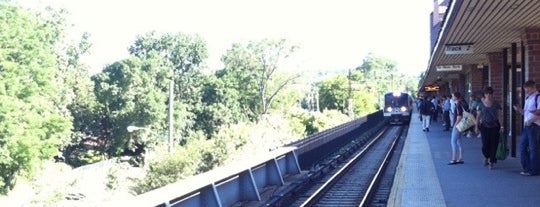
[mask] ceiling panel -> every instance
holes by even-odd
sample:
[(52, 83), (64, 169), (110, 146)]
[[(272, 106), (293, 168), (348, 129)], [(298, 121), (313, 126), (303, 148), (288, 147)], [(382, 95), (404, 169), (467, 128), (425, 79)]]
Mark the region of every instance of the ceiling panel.
[[(505, 48), (510, 48), (512, 43), (517, 43), (519, 49), (523, 31), (527, 28), (540, 28), (540, 0), (453, 0), (449, 8), (453, 6), (452, 14), (446, 14), (444, 30), (439, 35), (439, 42), (435, 51), (430, 58), (430, 63), (423, 85), (427, 85), (433, 83), (439, 75), (440, 76), (458, 72), (436, 72), (436, 65), (478, 64), (488, 64), (487, 54), (493, 52), (500, 52)], [(474, 44), (474, 54), (452, 55), (445, 55), (445, 46), (449, 44), (464, 44), (469, 43)]]

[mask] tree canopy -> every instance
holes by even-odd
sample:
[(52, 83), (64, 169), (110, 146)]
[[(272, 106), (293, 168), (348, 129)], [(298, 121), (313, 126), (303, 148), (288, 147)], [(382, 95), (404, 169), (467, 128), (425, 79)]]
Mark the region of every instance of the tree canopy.
[(58, 90), (64, 84), (56, 79), (58, 75), (57, 63), (54, 49), (60, 34), (60, 26), (56, 24), (56, 19), (44, 19), (29, 11), (4, 3), (0, 3), (0, 154), (0, 193), (4, 193), (14, 185), (15, 175), (31, 175), (35, 167), (44, 159), (50, 158), (57, 153), (62, 139), (69, 136), (72, 120), (70, 116), (65, 116), (66, 105), (60, 102), (60, 94)]
[(419, 77), (409, 76), (399, 73), (396, 68), (396, 62), (385, 57), (370, 54), (364, 58), (362, 64), (353, 70), (349, 70), (348, 76), (343, 74), (328, 78), (316, 84), (319, 92), (320, 109), (333, 109), (341, 111), (343, 113), (348, 113), (352, 110), (356, 116), (362, 116), (371, 113), (376, 110), (381, 108), (383, 94), (395, 91), (406, 91), (415, 94), (415, 84)]
[(292, 74), (288, 76), (279, 76), (280, 61), (288, 57), (295, 51), (296, 47), (287, 45), (285, 39), (276, 40), (268, 39), (264, 39), (260, 41), (252, 41), (245, 45), (237, 43), (232, 46), (222, 58), (225, 68), (218, 73), (218, 77), (229, 80), (227, 81), (228, 87), (236, 89), (241, 94), (239, 102), (244, 110), (252, 120), (257, 120), (262, 114), (267, 114), (276, 98), (276, 96), (298, 76), (297, 74)]

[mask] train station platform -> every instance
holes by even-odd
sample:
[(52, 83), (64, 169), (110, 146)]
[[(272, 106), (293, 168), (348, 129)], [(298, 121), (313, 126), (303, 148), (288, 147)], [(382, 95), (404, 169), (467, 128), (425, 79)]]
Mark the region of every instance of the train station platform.
[(422, 131), (422, 127), (417, 113), (413, 113), (413, 115), (395, 176), (393, 188), (388, 201), (388, 206), (425, 206), (436, 207), (447, 206), (452, 207), (457, 206), (461, 207), (468, 206), (540, 206), (540, 176), (524, 176), (520, 175), (521, 170), (519, 158), (510, 156), (506, 159), (498, 162), (491, 170), (482, 164), (484, 159), (481, 150), (481, 139), (476, 137), (470, 138), (464, 136), (462, 139), (464, 147), (464, 164), (448, 165), (451, 158), (450, 131), (445, 131), (441, 121), (432, 123), (429, 132)]

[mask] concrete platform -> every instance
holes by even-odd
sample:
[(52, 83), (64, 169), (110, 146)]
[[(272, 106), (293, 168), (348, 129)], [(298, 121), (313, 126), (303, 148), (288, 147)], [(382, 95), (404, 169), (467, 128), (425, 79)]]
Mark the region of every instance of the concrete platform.
[(423, 132), (417, 113), (413, 113), (413, 116), (398, 167), (392, 191), (389, 200), (388, 206), (423, 206), (438, 207), (447, 206), (451, 207), (476, 206), (540, 206), (540, 176), (527, 177), (519, 174), (521, 170), (519, 158), (515, 157), (509, 157), (505, 160), (498, 162), (493, 169), (489, 169), (483, 165), (483, 156), (481, 152), (481, 138), (471, 138), (463, 137), (464, 153), (464, 164), (454, 165), (447, 165), (451, 158), (450, 131), (443, 131), (442, 122), (431, 123), (430, 132)]

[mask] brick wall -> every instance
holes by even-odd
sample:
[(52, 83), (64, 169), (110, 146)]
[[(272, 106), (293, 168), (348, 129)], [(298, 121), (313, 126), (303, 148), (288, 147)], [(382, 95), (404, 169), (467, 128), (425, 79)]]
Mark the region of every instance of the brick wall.
[[(493, 97), (495, 100), (504, 101), (506, 97), (503, 97), (503, 68), (504, 70), (503, 63), (503, 53), (501, 52), (495, 52), (491, 53), (488, 53), (488, 57), (490, 74), (491, 80), (489, 84), (493, 89), (494, 90)], [(502, 113), (498, 113), (498, 119), (503, 121)], [(502, 121), (501, 122), (502, 125)]]
[(481, 92), (483, 89), (483, 75), (482, 68), (478, 68), (477, 65), (472, 65), (471, 68), (470, 73), (471, 89), (473, 93)]
[(506, 100), (502, 97), (503, 83), (503, 56), (502, 52), (495, 52), (493, 53), (488, 53), (489, 67), (491, 79), (491, 82), (488, 84), (493, 88), (494, 92), (494, 99), (497, 100)]
[(540, 28), (527, 28), (523, 36), (526, 49), (526, 68), (528, 73), (526, 73), (526, 81), (531, 79), (537, 82), (537, 87), (540, 81)]

